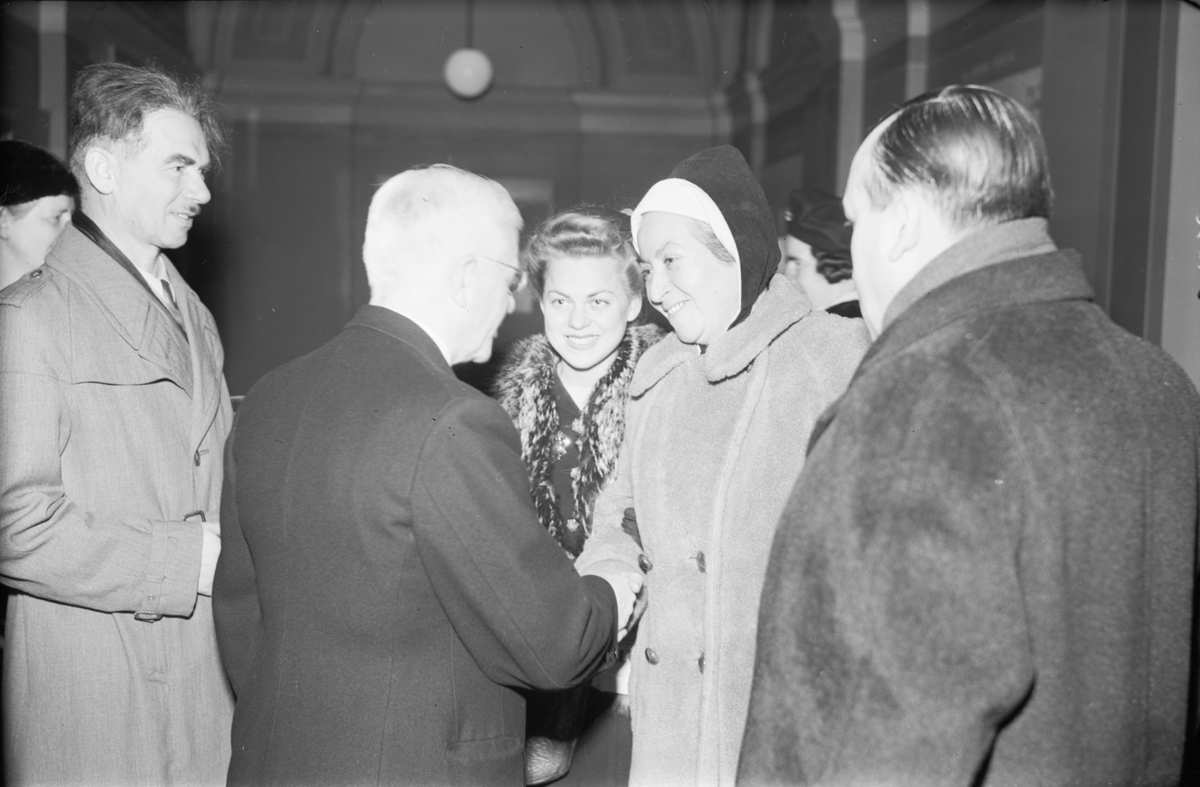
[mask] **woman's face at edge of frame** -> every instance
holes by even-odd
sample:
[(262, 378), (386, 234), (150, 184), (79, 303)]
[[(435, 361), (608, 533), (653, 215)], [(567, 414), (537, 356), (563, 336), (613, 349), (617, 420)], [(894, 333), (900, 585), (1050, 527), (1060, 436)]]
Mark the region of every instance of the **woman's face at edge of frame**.
[(612, 360), (629, 324), (641, 310), (641, 300), (630, 293), (622, 261), (612, 256), (562, 256), (547, 260), (541, 302), (545, 334), (552, 347), (566, 364), (577, 371), (586, 372)]
[(741, 308), (741, 273), (738, 265), (722, 262), (694, 235), (690, 219), (677, 214), (653, 211), (643, 215), (638, 234), (638, 244), (642, 259), (641, 265), (646, 281), (646, 294), (651, 303), (667, 318), (679, 339), (688, 344), (709, 345), (729, 328)]
[(829, 282), (818, 270), (818, 262), (810, 245), (788, 234), (783, 241), (784, 260), (781, 269), (785, 276), (800, 287), (808, 297), (813, 309), (821, 310), (835, 303), (843, 293), (844, 288), (839, 288)]
[[(41, 197), (32, 203), (20, 206), (17, 210), (7, 209), (5, 241), (15, 258), (6, 261), (12, 270), (11, 276), (14, 281), (30, 271), (42, 265), (45, 258), (70, 224), (73, 201), (71, 197), (63, 195)], [(9, 282), (3, 282), (0, 286), (4, 286)]]

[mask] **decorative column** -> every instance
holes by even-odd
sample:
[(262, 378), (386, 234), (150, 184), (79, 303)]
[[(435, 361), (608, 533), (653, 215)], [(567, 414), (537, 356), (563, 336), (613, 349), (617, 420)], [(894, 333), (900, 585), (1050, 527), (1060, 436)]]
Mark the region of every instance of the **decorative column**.
[(930, 19), (930, 0), (907, 0), (907, 53), (905, 77), (905, 99), (912, 98), (929, 90), (928, 79)]
[(49, 123), (47, 143), (49, 150), (57, 156), (65, 160), (67, 151), (67, 49), (66, 43), (67, 23), (67, 2), (63, 0), (46, 0), (38, 4), (39, 63), (39, 108), (48, 115)]
[(832, 10), (840, 31), (840, 69), (837, 159), (837, 182), (843, 193), (853, 157), (863, 138), (863, 108), (865, 88), (866, 56), (865, 35), (857, 0), (833, 0)]
[(770, 40), (774, 0), (757, 0), (750, 11), (747, 23), (748, 47), (745, 72), (743, 78), (743, 87), (749, 107), (749, 163), (755, 175), (761, 179), (767, 156), (767, 126), (769, 115), (769, 105), (763, 89), (761, 74), (769, 66), (770, 54)]

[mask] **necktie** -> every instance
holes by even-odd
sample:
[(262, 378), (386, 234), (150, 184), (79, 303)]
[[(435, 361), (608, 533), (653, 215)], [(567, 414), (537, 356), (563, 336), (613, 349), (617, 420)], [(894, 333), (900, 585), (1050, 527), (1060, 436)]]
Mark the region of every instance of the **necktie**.
[(164, 278), (159, 280), (166, 298), (166, 304), (172, 316), (181, 329), (184, 327), (181, 313), (178, 307), (177, 301), (168, 279)]

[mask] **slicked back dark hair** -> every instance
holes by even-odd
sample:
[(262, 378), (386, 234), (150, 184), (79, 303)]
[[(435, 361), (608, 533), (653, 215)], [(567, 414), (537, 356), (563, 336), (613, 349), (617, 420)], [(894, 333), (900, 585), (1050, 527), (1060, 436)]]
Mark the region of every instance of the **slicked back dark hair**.
[(1045, 143), (1035, 120), (1020, 103), (993, 89), (974, 85), (953, 85), (912, 98), (882, 122), (892, 121), (880, 134), (871, 153), (872, 165), (863, 182), (875, 208), (885, 207), (899, 188), (922, 189), (956, 228), (963, 229), (1023, 218), (1050, 216), (1052, 193)]
[(92, 143), (99, 140), (141, 146), (145, 116), (159, 109), (172, 109), (194, 118), (202, 129), (214, 168), (225, 148), (225, 135), (212, 94), (197, 81), (172, 75), (153, 66), (135, 66), (114, 62), (91, 64), (81, 70), (75, 80), (70, 100), (71, 125), (68, 160), (71, 168), (82, 183), (85, 176), (83, 158)]

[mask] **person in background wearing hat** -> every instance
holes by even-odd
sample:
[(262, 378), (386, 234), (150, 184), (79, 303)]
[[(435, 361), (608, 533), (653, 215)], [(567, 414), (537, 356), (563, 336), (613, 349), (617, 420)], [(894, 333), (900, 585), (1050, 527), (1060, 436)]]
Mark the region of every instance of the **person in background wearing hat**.
[(856, 287), (852, 279), (850, 244), (852, 229), (845, 217), (840, 199), (822, 190), (811, 187), (792, 191), (789, 197), (789, 208), (786, 214), (787, 230), (783, 245), (784, 260), (780, 271), (806, 292), (813, 308), (850, 318), (861, 318)]
[[(592, 534), (575, 566), (581, 571), (609, 560), (639, 567), (645, 574), (646, 609), (633, 651), (630, 687), (633, 739), (631, 785), (733, 784), (749, 697), (759, 596), (775, 526), (803, 462), (803, 448), (819, 414), (843, 392), (868, 345), (866, 326), (813, 310), (797, 288), (777, 272), (779, 249), (770, 207), (741, 154), (731, 146), (702, 151), (679, 164), (668, 178), (652, 186), (630, 219), (649, 299), (675, 330), (642, 356), (631, 384), (624, 443), (616, 472), (596, 503)], [(636, 517), (644, 550), (622, 525), (629, 508)]]
[(76, 78), (71, 97), (70, 165), (81, 186), (81, 208), (43, 264), (0, 293), (0, 580), (17, 592), (9, 598), (3, 670), (4, 777), (7, 785), (223, 785), (229, 758), (233, 701), (218, 654), (210, 595), (220, 544), (218, 520), (224, 444), (232, 419), (221, 344), (213, 318), (162, 251), (184, 245), (195, 216), (211, 197), (204, 176), (222, 141), (222, 130), (209, 92), (157, 70), (109, 62), (84, 67)]
[(78, 184), (66, 166), (49, 153), (34, 145), (18, 140), (0, 140), (0, 291), (42, 264), (45, 257), (70, 223), (70, 216), (79, 193)]

